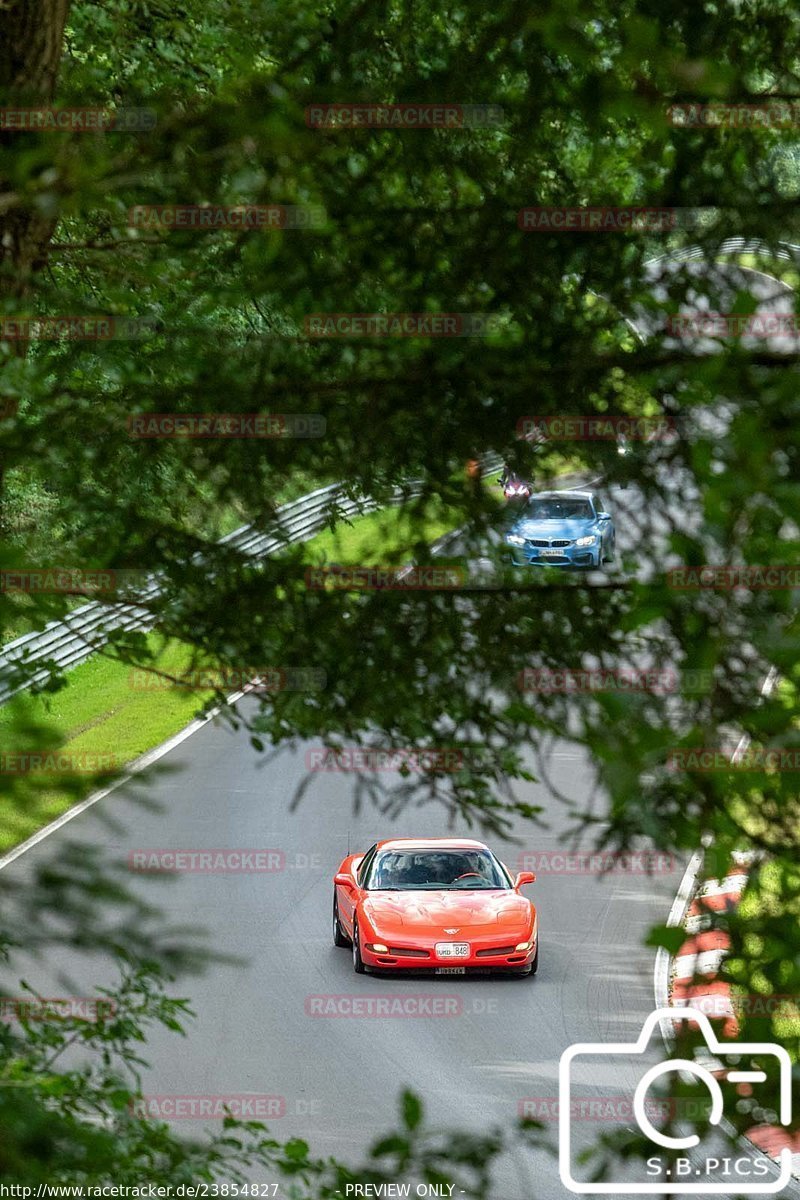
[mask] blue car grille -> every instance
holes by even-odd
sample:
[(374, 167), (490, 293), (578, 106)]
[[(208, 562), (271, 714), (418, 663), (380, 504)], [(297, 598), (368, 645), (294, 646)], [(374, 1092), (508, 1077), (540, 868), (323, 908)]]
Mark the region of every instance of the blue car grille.
[(562, 548), (567, 547), (572, 543), (568, 540), (527, 539), (528, 544), (537, 548)]

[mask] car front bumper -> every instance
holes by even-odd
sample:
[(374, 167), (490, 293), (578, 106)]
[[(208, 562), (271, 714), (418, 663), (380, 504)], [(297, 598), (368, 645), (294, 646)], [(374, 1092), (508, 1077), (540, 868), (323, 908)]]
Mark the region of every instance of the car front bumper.
[(602, 545), (598, 542), (595, 546), (579, 547), (573, 545), (558, 549), (556, 554), (543, 554), (541, 548), (526, 544), (522, 546), (509, 545), (513, 564), (517, 567), (538, 566), (579, 567), (599, 567), (602, 555)]
[[(467, 957), (455, 959), (444, 959), (437, 957), (433, 945), (425, 943), (380, 943), (389, 946), (389, 954), (373, 952), (362, 943), (361, 954), (366, 968), (377, 973), (390, 972), (414, 973), (428, 976), (454, 974), (464, 974), (520, 973), (529, 969), (537, 952), (538, 936), (530, 950), (517, 953), (510, 944), (506, 944), (504, 952), (495, 952), (504, 949), (476, 939), (470, 942), (470, 953)], [(514, 945), (526, 939), (523, 935)]]

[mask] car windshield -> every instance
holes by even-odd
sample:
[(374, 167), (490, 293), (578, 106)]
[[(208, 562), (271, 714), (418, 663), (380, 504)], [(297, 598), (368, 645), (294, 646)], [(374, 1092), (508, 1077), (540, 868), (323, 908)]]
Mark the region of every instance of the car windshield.
[(406, 850), (388, 850), (376, 856), (366, 886), (368, 890), (465, 890), (508, 889), (510, 884), (498, 862), (488, 850), (466, 850), (410, 849)]
[(590, 520), (595, 516), (590, 500), (583, 498), (553, 497), (535, 497), (530, 500), (525, 513), (526, 517), (541, 520)]

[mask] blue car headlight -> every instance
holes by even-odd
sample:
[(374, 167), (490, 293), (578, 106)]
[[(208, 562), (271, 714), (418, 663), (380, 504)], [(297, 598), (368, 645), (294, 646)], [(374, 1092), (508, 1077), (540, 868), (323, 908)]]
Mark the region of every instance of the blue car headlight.
[(576, 540), (575, 545), (581, 547), (593, 545), (597, 540), (597, 535), (587, 535)]
[(525, 544), (525, 538), (516, 533), (509, 533), (506, 538), (507, 542), (512, 545), (521, 546)]

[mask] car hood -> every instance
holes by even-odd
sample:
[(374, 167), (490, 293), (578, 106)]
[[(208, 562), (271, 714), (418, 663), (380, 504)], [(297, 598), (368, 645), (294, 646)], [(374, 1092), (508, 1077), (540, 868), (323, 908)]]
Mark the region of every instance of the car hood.
[(597, 522), (593, 519), (579, 519), (545, 520), (523, 518), (514, 523), (512, 528), (513, 532), (523, 537), (541, 539), (564, 538), (574, 539), (594, 532)]
[(413, 933), (428, 933), (440, 935), (445, 928), (457, 928), (460, 933), (481, 928), (513, 925), (526, 928), (531, 918), (531, 903), (524, 897), (512, 891), (413, 891), (382, 894), (366, 898), (363, 902), (365, 913), (375, 929), (380, 931), (401, 930), (407, 935)]

